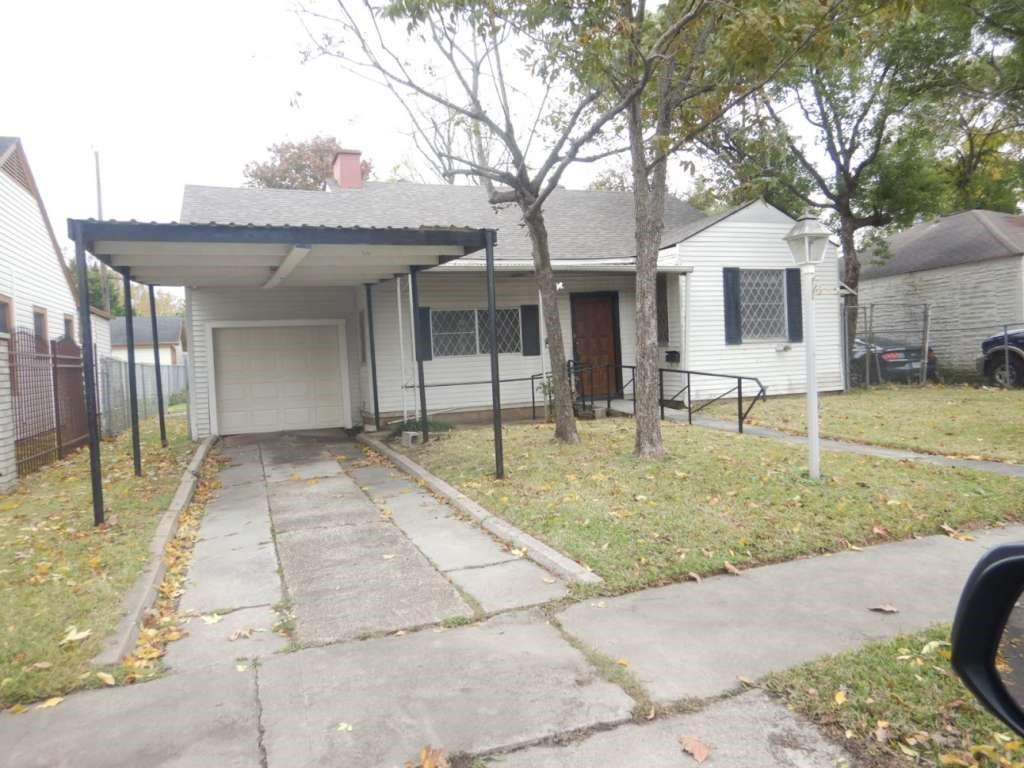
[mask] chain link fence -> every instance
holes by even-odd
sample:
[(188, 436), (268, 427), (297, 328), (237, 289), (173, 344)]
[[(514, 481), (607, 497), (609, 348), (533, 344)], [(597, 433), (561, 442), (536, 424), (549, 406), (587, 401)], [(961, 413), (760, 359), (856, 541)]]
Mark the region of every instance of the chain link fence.
[(936, 317), (932, 305), (921, 303), (870, 303), (848, 308), (845, 333), (853, 332), (852, 343), (847, 343), (847, 383), (852, 388), (891, 383), (920, 383), (933, 382), (989, 384), (995, 386), (1021, 386), (1024, 382), (1024, 320), (1008, 320), (992, 324), (964, 322)]
[[(102, 432), (105, 436), (112, 437), (128, 430), (131, 424), (130, 417), (128, 376), (129, 366), (127, 361), (108, 357), (99, 360), (98, 371), (99, 379), (100, 421)], [(154, 365), (137, 363), (135, 366), (139, 415), (140, 420), (157, 416), (156, 370)], [(187, 397), (187, 369), (185, 365), (161, 365), (160, 370), (165, 406), (185, 401)]]

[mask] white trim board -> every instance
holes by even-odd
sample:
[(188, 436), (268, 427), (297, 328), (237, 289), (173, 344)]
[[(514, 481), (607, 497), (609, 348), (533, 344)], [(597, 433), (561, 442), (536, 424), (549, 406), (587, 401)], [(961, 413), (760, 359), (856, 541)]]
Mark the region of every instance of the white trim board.
[(231, 321), (213, 321), (206, 323), (205, 332), (208, 360), (208, 398), (211, 434), (221, 436), (217, 412), (216, 367), (213, 333), (218, 328), (290, 327), (303, 326), (336, 326), (338, 330), (339, 348), (339, 373), (341, 388), (342, 428), (351, 428), (355, 426), (352, 419), (352, 396), (347, 368), (348, 356), (345, 319), (310, 319), (306, 320), (253, 320)]

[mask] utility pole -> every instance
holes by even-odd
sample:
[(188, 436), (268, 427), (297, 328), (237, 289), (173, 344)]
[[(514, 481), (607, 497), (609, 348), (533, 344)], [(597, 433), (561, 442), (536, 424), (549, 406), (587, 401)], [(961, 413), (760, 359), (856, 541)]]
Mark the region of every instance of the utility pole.
[[(101, 284), (103, 303), (103, 309), (109, 314), (111, 310), (111, 297), (109, 279), (106, 267), (100, 261), (99, 268), (100, 284)], [(94, 150), (95, 177), (96, 187), (97, 215), (98, 220), (103, 220), (102, 197), (99, 150)]]

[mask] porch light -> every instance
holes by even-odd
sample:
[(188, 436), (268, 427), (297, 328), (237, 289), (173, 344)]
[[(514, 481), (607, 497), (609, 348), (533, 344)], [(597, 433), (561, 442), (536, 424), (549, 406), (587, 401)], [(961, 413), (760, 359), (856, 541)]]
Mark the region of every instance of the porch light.
[(831, 234), (821, 223), (813, 211), (807, 210), (797, 221), (785, 237), (797, 266), (802, 266), (806, 264), (817, 265), (823, 262), (826, 247)]
[(818, 415), (815, 345), (816, 341), (814, 301), (815, 295), (815, 268), (823, 262), (830, 233), (819, 221), (815, 212), (807, 210), (797, 221), (785, 237), (794, 259), (801, 272), (801, 285), (805, 297), (802, 303), (804, 315), (803, 322), (806, 377), (805, 387), (807, 410), (808, 469), (810, 480), (820, 480), (820, 445)]

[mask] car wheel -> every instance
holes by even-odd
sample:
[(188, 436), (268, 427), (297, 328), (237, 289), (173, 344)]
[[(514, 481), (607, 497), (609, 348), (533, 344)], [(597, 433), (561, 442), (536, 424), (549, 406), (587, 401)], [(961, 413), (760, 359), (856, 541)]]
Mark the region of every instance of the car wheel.
[(1017, 357), (1010, 357), (1008, 368), (1006, 357), (1001, 353), (996, 353), (988, 368), (988, 376), (990, 384), (1000, 387), (1018, 387), (1024, 385), (1024, 363)]

